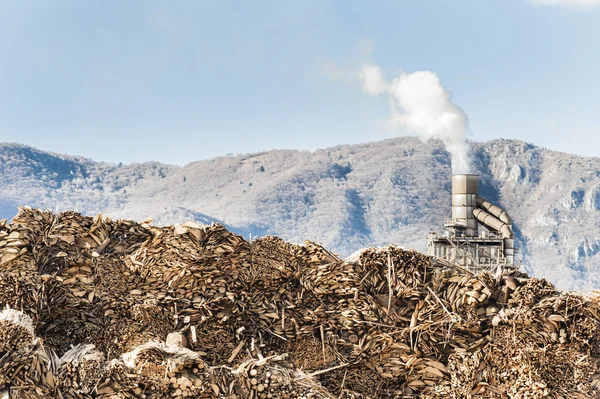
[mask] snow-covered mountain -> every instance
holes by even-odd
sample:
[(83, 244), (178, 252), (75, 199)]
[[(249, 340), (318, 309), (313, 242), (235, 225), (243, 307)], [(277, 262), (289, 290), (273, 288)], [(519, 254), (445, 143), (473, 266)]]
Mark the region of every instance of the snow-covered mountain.
[[(151, 162), (127, 165), (96, 162), (85, 158), (46, 152), (18, 144), (0, 144), (0, 218), (11, 218), (20, 204), (57, 211), (71, 209), (87, 214), (103, 213), (114, 218), (154, 219), (154, 224), (172, 224), (192, 219), (202, 222), (219, 221), (241, 234), (256, 236), (275, 234), (291, 241), (316, 240), (345, 256), (362, 247), (392, 243), (425, 251), (427, 232), (441, 229), (445, 220), (450, 217), (450, 157), (439, 142), (422, 143), (418, 138), (403, 137), (373, 143), (340, 146), (311, 152), (286, 150), (222, 157), (196, 162), (180, 167)], [(600, 158), (588, 158), (547, 150), (516, 140), (497, 140), (472, 144), (473, 167), (480, 175), (480, 194), (503, 206), (512, 216), (525, 269), (537, 276), (548, 278), (564, 289), (600, 289)]]

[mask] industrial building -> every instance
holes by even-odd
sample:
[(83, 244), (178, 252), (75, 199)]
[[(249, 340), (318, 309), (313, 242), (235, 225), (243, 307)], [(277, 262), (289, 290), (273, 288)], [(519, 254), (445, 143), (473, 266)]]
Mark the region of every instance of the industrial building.
[(445, 230), (442, 234), (433, 232), (428, 235), (428, 253), (432, 256), (461, 266), (474, 271), (487, 270), (494, 271), (515, 267), (515, 255), (514, 238), (511, 218), (504, 210), (479, 196), (478, 189), (478, 176), (474, 174), (454, 174), (452, 178), (452, 219), (445, 223)]

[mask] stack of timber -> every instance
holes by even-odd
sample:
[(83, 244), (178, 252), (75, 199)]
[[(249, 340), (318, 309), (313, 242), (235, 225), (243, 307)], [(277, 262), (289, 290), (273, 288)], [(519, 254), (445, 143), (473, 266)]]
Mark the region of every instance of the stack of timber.
[(600, 398), (600, 295), (557, 291), (551, 284), (516, 271), (508, 274), (472, 273), (417, 252), (393, 246), (364, 250), (346, 261), (312, 241), (299, 246), (271, 236), (249, 242), (218, 225), (201, 226), (193, 222), (164, 228), (125, 220), (114, 221), (101, 215), (91, 218), (72, 212), (55, 214), (23, 207), (11, 223), (0, 223), (0, 398), (226, 398), (230, 399), (295, 398), (349, 399), (370, 398)]

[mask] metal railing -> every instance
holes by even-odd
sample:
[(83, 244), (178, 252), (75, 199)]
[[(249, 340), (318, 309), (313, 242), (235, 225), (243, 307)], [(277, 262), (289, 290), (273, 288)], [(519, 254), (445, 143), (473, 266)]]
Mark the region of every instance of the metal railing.
[(498, 252), (496, 257), (491, 257), (490, 254), (483, 249), (467, 240), (458, 240), (453, 237), (445, 237), (444, 241), (449, 243), (452, 249), (443, 256), (437, 258), (462, 267), (471, 271), (478, 272), (484, 270), (494, 273), (501, 269), (502, 270), (513, 267), (507, 263), (506, 259), (502, 254), (502, 248), (498, 248)]

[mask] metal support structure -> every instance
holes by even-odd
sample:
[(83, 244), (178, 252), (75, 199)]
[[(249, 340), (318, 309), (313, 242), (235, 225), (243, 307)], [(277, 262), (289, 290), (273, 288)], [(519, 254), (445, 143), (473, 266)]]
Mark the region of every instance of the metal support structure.
[(483, 270), (494, 272), (499, 269), (514, 268), (514, 239), (512, 229), (512, 221), (504, 210), (479, 196), (478, 191), (478, 176), (471, 174), (452, 175), (452, 219), (445, 223), (446, 230), (444, 234), (431, 233), (428, 238), (428, 250), (430, 255), (476, 272)]

